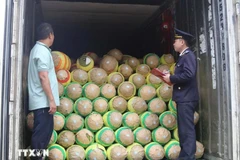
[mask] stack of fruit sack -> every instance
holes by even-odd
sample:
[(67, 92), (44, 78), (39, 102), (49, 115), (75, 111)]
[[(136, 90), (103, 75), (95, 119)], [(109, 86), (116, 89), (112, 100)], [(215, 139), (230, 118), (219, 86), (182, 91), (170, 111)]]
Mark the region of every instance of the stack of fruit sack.
[[(122, 160), (126, 159), (133, 160), (139, 160), (144, 159), (153, 160), (166, 158), (167, 159), (176, 159), (180, 152), (180, 148), (177, 128), (176, 105), (171, 99), (172, 95), (172, 87), (162, 82), (162, 80), (150, 73), (151, 69), (158, 68), (161, 70), (171, 70), (172, 75), (174, 70), (174, 57), (170, 54), (163, 54), (160, 59), (155, 53), (150, 53), (146, 55), (141, 59), (128, 55), (124, 55), (117, 49), (112, 49), (100, 59), (95, 53), (88, 52), (71, 64), (71, 60), (66, 54), (56, 51), (52, 51), (56, 72), (57, 78), (59, 82), (59, 90), (60, 104), (54, 116), (54, 129), (51, 140), (49, 144), (49, 159), (54, 160), (61, 160), (65, 159), (72, 160), (102, 160), (106, 159), (113, 160)], [(202, 157), (204, 150), (203, 145), (197, 141), (196, 159)], [(32, 120), (33, 116), (31, 112), (28, 116), (28, 126), (32, 128)], [(195, 125), (199, 118), (197, 111), (194, 116)]]

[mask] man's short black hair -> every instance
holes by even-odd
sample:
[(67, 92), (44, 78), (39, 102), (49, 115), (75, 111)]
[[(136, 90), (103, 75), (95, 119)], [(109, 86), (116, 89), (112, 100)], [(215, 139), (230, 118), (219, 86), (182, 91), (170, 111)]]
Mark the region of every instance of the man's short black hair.
[(190, 47), (190, 45), (189, 41), (188, 41), (184, 39), (182, 40), (184, 40), (187, 47)]
[(37, 29), (37, 40), (41, 40), (45, 39), (49, 37), (49, 35), (54, 33), (53, 30), (52, 26), (50, 24), (46, 23), (42, 23), (42, 25), (41, 23)]

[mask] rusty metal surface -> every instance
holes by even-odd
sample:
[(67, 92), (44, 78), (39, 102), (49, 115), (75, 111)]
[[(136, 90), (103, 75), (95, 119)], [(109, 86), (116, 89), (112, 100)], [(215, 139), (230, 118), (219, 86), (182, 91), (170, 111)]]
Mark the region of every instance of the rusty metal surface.
[[(231, 130), (232, 130), (231, 117), (230, 87), (228, 71), (230, 66), (227, 55), (228, 47), (226, 41), (227, 36), (226, 19), (226, 11), (224, 8), (224, 0), (212, 1), (199, 1), (195, 0), (190, 3), (189, 1), (180, 1), (177, 7), (188, 6), (184, 8), (189, 8), (185, 12), (181, 13), (181, 17), (190, 17), (186, 15), (195, 15), (194, 17), (195, 21), (189, 18), (177, 19), (176, 25), (181, 27), (195, 35), (196, 39), (196, 45), (192, 46), (198, 58), (198, 77), (200, 97), (200, 103), (199, 107), (200, 121), (198, 125), (198, 137), (205, 147), (205, 159), (223, 159), (225, 160), (232, 159), (232, 149)], [(186, 21), (185, 23), (181, 21)]]

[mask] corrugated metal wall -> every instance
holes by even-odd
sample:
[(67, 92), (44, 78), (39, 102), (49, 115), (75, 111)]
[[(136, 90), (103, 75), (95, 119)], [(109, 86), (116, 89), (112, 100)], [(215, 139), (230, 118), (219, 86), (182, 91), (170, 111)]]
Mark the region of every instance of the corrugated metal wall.
[[(35, 1), (27, 1), (26, 6), (26, 18), (27, 20), (25, 22), (24, 44), (23, 61), (23, 72), (22, 76), (23, 76), (22, 80), (23, 94), (23, 109), (25, 113), (24, 116), (25, 117), (29, 111), (28, 110), (28, 100), (27, 81), (28, 62), (28, 61), (30, 53), (32, 47), (35, 43), (34, 37), (35, 31), (35, 23), (35, 16), (38, 10), (39, 9), (36, 9), (38, 5)], [(24, 126), (23, 130), (24, 136), (23, 141), (24, 146), (22, 147), (26, 148), (30, 145), (30, 141), (31, 139), (26, 137), (31, 137), (31, 132)]]
[(198, 72), (200, 99), (199, 111), (200, 115), (200, 121), (197, 128), (199, 140), (205, 145), (205, 158), (208, 159), (217, 158), (227, 160), (232, 159), (232, 155), (231, 126), (232, 128), (231, 119), (230, 90), (228, 77), (230, 63), (229, 65), (227, 50), (228, 51), (227, 41), (226, 8), (223, 0), (212, 1), (208, 0), (199, 1), (199, 0), (190, 1), (186, 0), (182, 0), (177, 3), (176, 8), (176, 26), (195, 35), (195, 46), (192, 46), (198, 58), (198, 63), (199, 67)]
[(12, 7), (13, 3), (12, 2), (8, 0), (3, 0), (5, 1), (1, 1), (0, 12), (1, 16), (0, 17), (0, 26), (1, 24), (0, 30), (0, 55), (1, 53), (0, 60), (0, 86), (1, 90), (0, 97), (0, 159), (4, 160), (8, 158), (9, 149), (8, 151), (9, 144), (8, 141), (9, 133), (8, 135), (9, 127), (9, 119), (8, 114), (9, 110), (8, 105), (9, 97), (10, 83), (10, 75), (8, 67), (9, 67), (10, 63), (10, 58), (11, 44), (10, 46), (11, 38), (11, 28), (12, 22), (11, 24), (12, 16)]

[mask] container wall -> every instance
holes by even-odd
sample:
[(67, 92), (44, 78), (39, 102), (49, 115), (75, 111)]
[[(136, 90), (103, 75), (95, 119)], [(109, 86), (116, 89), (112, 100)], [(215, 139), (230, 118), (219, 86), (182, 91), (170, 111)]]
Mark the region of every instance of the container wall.
[(5, 107), (8, 106), (9, 112), (9, 118), (8, 135), (9, 135), (8, 139), (9, 150), (8, 159), (12, 159), (16, 160), (22, 158), (18, 154), (19, 149), (24, 149), (24, 136), (23, 131), (25, 127), (25, 118), (24, 114), (23, 101), (22, 102), (23, 96), (22, 89), (23, 85), (22, 83), (23, 67), (22, 69), (23, 61), (23, 57), (24, 49), (23, 51), (24, 42), (23, 38), (25, 34), (24, 35), (25, 21), (25, 0), (19, 1), (11, 1), (12, 5), (11, 7), (12, 11), (12, 15), (8, 17), (12, 17), (11, 22), (11, 26), (9, 27), (11, 30), (11, 34), (8, 34), (8, 37), (12, 40), (8, 42), (11, 47), (9, 60), (8, 69), (10, 76), (9, 83), (10, 91), (7, 92), (10, 97), (8, 103)]
[[(198, 131), (198, 137), (205, 147), (205, 159), (217, 158), (226, 160), (228, 159), (232, 159), (232, 141), (231, 137), (232, 133), (231, 112), (230, 93), (229, 72), (230, 66), (229, 61), (227, 37), (228, 37), (227, 28), (227, 23), (225, 3), (221, 0), (217, 1), (182, 1), (177, 4), (177, 9), (176, 13), (180, 12), (181, 7), (187, 9), (178, 14), (177, 13), (176, 26), (189, 32), (196, 36), (195, 46), (192, 46), (198, 58), (198, 77), (200, 97), (199, 111), (200, 117), (200, 121)], [(195, 16), (188, 16), (193, 15)]]
[(11, 34), (11, 13), (12, 9), (11, 8), (12, 4), (10, 1), (4, 0), (2, 2), (1, 0), (0, 13), (0, 64), (0, 86), (1, 90), (0, 97), (0, 158), (3, 159), (7, 159), (8, 153), (8, 123), (9, 123), (8, 116), (8, 111), (9, 91), (9, 72), (8, 68), (10, 59), (10, 47), (11, 49), (10, 43), (11, 39), (9, 35)]
[(240, 126), (239, 128), (240, 120), (239, 114), (240, 112), (240, 60), (240, 9), (240, 1), (238, 0), (230, 0), (225, 2), (227, 13), (226, 15), (227, 19), (227, 25), (228, 31), (227, 29), (228, 36), (227, 40), (229, 48), (229, 50), (228, 54), (230, 67), (229, 72), (229, 79), (231, 91), (231, 97), (230, 95), (231, 100), (232, 128), (232, 134), (231, 138), (233, 143), (232, 147), (233, 151), (232, 153), (233, 157), (234, 160), (236, 159), (236, 160), (240, 159)]
[[(37, 12), (36, 7), (38, 4), (34, 1), (28, 1), (26, 2), (25, 19), (24, 37), (23, 55), (22, 53), (23, 58), (22, 69), (22, 96), (23, 94), (22, 101), (22, 106), (24, 119), (26, 117), (29, 111), (28, 110), (28, 98), (27, 81), (28, 61), (29, 56), (31, 48), (35, 43), (34, 39), (35, 31), (35, 16)], [(22, 129), (23, 135), (24, 135), (23, 142), (23, 147), (26, 148), (30, 145), (31, 135), (31, 131), (28, 130), (26, 126), (25, 125)]]
[[(219, 157), (223, 159), (232, 159), (232, 143), (230, 138), (231, 136), (231, 122), (230, 95), (230, 91), (228, 79), (228, 75), (227, 74), (230, 66), (226, 54), (227, 50), (228, 50), (226, 42), (226, 29), (220, 27), (226, 27), (226, 22), (222, 22), (224, 12), (219, 10), (219, 5), (215, 0), (214, 4), (205, 2), (203, 4), (207, 10), (205, 16), (205, 22), (203, 30), (206, 32), (199, 36), (206, 37), (205, 41), (207, 45), (206, 53), (200, 51), (200, 59), (204, 58), (209, 59), (209, 67), (202, 71), (210, 74), (204, 76), (208, 77), (207, 82), (202, 83), (203, 87), (208, 89), (206, 94), (203, 92), (200, 94), (205, 96), (202, 100), (201, 111), (203, 112), (202, 131), (202, 137), (203, 141), (207, 144), (207, 148), (206, 155), (214, 156)], [(201, 43), (204, 42), (201, 38)]]

